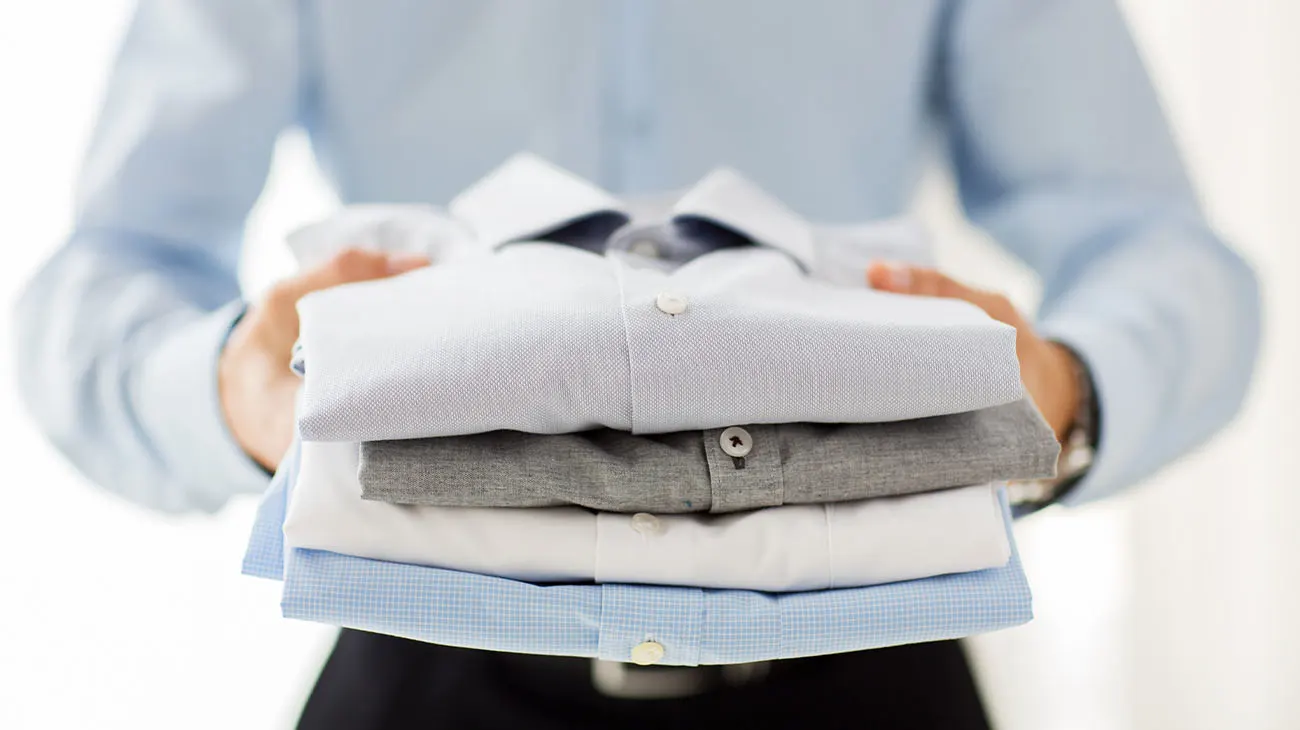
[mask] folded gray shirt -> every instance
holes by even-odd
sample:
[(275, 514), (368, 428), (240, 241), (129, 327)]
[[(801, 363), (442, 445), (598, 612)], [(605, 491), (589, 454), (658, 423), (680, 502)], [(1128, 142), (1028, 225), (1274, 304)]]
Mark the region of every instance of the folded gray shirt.
[(449, 437), (366, 442), (361, 445), (359, 475), (365, 499), (395, 503), (461, 507), (530, 507), (578, 505), (602, 511), (668, 513), (705, 512), (723, 513), (786, 504), (834, 502), (921, 492), (993, 481), (1050, 477), (1054, 474), (1058, 449), (1054, 435), (1028, 399), (1006, 405), (953, 415), (886, 423), (745, 425), (741, 427), (640, 436), (607, 428), (557, 436), (504, 431)]

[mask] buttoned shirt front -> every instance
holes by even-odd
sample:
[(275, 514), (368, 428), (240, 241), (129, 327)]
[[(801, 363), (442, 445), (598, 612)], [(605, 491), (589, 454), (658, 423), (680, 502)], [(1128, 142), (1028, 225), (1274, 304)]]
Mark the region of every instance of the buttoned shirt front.
[[(588, 657), (630, 662), (635, 648), (651, 640), (663, 648), (663, 665), (726, 664), (807, 656), (962, 637), (1021, 624), (1033, 617), (1029, 588), (1007, 524), (1012, 558), (999, 568), (868, 587), (779, 594), (746, 591), (639, 585), (542, 585), (477, 574), (355, 557), (326, 551), (286, 548), (282, 530), (290, 484), (296, 479), (299, 457), (296, 449), (289, 454), (261, 503), (244, 562), (244, 573), (285, 581), (281, 608), (284, 616), (449, 645), (487, 650)], [(999, 497), (1004, 517), (1009, 519), (1005, 498)]]
[(787, 504), (810, 504), (906, 494), (993, 481), (1044, 478), (1053, 474), (1059, 448), (1053, 433), (1028, 399), (1014, 403), (961, 414), (879, 424), (758, 424), (644, 437), (603, 428), (574, 434), (539, 435), (510, 431), (437, 438), (362, 443), (358, 476), (364, 498), (395, 503), (459, 507), (542, 507), (572, 504), (603, 511), (673, 513), (706, 511), (720, 513)]
[(357, 444), (305, 442), (284, 525), (285, 542), (290, 546), (544, 582), (636, 583), (777, 591), (796, 591), (877, 584), (1002, 566), (1009, 557), (1006, 528), (994, 489), (986, 485), (904, 496), (832, 504), (780, 506), (723, 516), (592, 513), (576, 507), (526, 509), (486, 508), (408, 507), (362, 500), (357, 475)]
[(673, 218), (745, 235), (747, 243), (712, 251), (668, 272), (571, 246), (530, 241), (594, 216), (618, 214), (608, 196), (558, 169), (527, 156), (512, 160), (453, 201), (448, 208), (486, 250), (482, 255), (385, 280), (348, 285), (310, 294), (299, 302), (301, 358), (307, 364), (299, 426), (306, 440), (362, 441), (457, 435), (506, 429), (537, 433), (567, 433), (600, 426), (644, 434), (723, 427), (747, 423), (891, 421), (962, 412), (1008, 403), (1023, 397), (1013, 329), (963, 301), (902, 296), (834, 285), (808, 277), (819, 265), (812, 228), (735, 173), (716, 171), (678, 200)]

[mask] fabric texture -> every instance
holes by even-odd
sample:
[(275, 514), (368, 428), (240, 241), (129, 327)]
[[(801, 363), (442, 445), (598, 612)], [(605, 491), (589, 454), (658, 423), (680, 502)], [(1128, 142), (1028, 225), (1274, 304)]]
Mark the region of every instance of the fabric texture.
[(1060, 446), (1028, 398), (1011, 404), (960, 414), (879, 424), (791, 424), (743, 426), (748, 453), (737, 459), (722, 449), (724, 429), (642, 436), (606, 429), (571, 434), (539, 435), (508, 431), (440, 438), (366, 442), (361, 445), (358, 475), (363, 498), (393, 503), (461, 507), (540, 507), (577, 505), (601, 511), (671, 513), (706, 511), (720, 513), (780, 505), (837, 502), (920, 492), (994, 481), (1052, 477)]
[(1021, 624), (1032, 618), (1030, 591), (1014, 545), (1004, 493), (998, 494), (1013, 555), (1004, 567), (877, 586), (782, 594), (730, 590), (630, 585), (542, 585), (477, 574), (374, 560), (309, 549), (286, 549), (282, 529), (290, 483), (296, 478), (297, 458), (292, 456), (275, 476), (260, 506), (242, 567), (246, 574), (285, 581), (281, 605), (284, 616), (452, 646), (535, 654), (593, 657), (628, 662), (633, 647), (651, 638), (665, 646), (665, 665), (725, 664), (824, 654), (961, 637)]
[(1009, 557), (1006, 528), (995, 490), (987, 485), (962, 487), (936, 492), (840, 503), (781, 506), (727, 515), (670, 515), (594, 513), (575, 507), (529, 509), (410, 507), (363, 501), (357, 478), (357, 444), (305, 442), (284, 525), (287, 545), (369, 558), (455, 569), (537, 582), (628, 583), (786, 591), (869, 585), (1002, 566)]
[[(552, 435), (603, 427), (643, 434), (753, 423), (891, 421), (962, 412), (1008, 403), (1023, 397), (1013, 330), (963, 301), (903, 296), (835, 286), (805, 277), (799, 261), (780, 251), (749, 246), (716, 250), (669, 272), (630, 266), (624, 260), (552, 243), (517, 243), (490, 254), (378, 281), (348, 285), (310, 294), (299, 301), (301, 359), (306, 363), (299, 425), (305, 440), (360, 441), (458, 435), (505, 429)], [(411, 317), (410, 312), (437, 312), (443, 316)]]
[(363, 632), (343, 630), (303, 710), (298, 730), (499, 730), (510, 727), (531, 730), (721, 730), (725, 728), (799, 728), (815, 717), (817, 730), (860, 730), (864, 725), (891, 730), (988, 730), (981, 699), (962, 649), (955, 640), (776, 662), (761, 679), (742, 686), (726, 686), (699, 696), (652, 700), (629, 700), (602, 696), (591, 684), (591, 660), (559, 657), (538, 657), (458, 649)]
[[(701, 257), (667, 275), (559, 244), (526, 243), (513, 245), (488, 258), (419, 270), (387, 280), (348, 285), (307, 295), (298, 305), (306, 370), (299, 425), (305, 440), (362, 441), (458, 435), (504, 429), (550, 434), (604, 427), (640, 433), (657, 433), (754, 423), (891, 421), (963, 412), (1022, 399), (1014, 330), (964, 302), (837, 288), (808, 280), (779, 252), (728, 249)], [(673, 315), (659, 306), (665, 293), (685, 301), (684, 311)], [(442, 316), (411, 317), (417, 310)]]

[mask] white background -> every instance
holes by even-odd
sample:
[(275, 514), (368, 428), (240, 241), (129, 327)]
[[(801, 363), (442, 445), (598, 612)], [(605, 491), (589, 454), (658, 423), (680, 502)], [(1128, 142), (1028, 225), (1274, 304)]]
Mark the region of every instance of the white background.
[[(1289, 0), (1128, 0), (1126, 7), (1214, 222), (1258, 268), (1268, 311), (1266, 349), (1247, 412), (1218, 441), (1130, 495), (1075, 512), (1053, 511), (1023, 522), (1017, 529), (1035, 593), (1038, 618), (1027, 626), (974, 641), (981, 682), (1000, 727), (1012, 730), (1107, 728), (1300, 728), (1300, 531), (1292, 527), (1300, 510), (1296, 374), (1300, 371), (1299, 228), (1300, 110), (1300, 5)], [(74, 176), (106, 70), (131, 4), (125, 0), (10, 2), (0, 6), (0, 302), (0, 451), (5, 477), (0, 513), (0, 728), (280, 728), (290, 726), (332, 638), (328, 628), (278, 619), (275, 584), (238, 576), (239, 561), (254, 507), (252, 499), (234, 503), (215, 517), (168, 518), (140, 510), (93, 488), (62, 462), (26, 422), (13, 389), (8, 310), (24, 279), (66, 234)], [(278, 241), (289, 227), (329, 210), (333, 201), (316, 176), (300, 137), (283, 141), (271, 184), (251, 223), (245, 287), (254, 293), (288, 266)], [(971, 281), (1007, 289), (1027, 308), (1035, 302), (1034, 282), (954, 217), (947, 180), (935, 174), (920, 205), (946, 234), (944, 266)]]

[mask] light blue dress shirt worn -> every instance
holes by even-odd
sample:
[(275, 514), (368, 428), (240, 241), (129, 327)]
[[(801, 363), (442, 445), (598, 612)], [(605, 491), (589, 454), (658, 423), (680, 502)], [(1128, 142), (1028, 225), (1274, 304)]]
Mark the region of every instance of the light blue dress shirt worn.
[(816, 655), (968, 636), (1024, 623), (1032, 618), (1031, 595), (1010, 531), (1005, 495), (1001, 496), (1013, 555), (1005, 567), (869, 587), (780, 594), (744, 591), (615, 584), (589, 585), (539, 585), (484, 575), (352, 557), (329, 552), (292, 548), (286, 554), (282, 531), (288, 494), (297, 472), (300, 449), (295, 445), (261, 503), (242, 570), (248, 575), (284, 580), (283, 616), (449, 645), (487, 650), (588, 657), (628, 662), (634, 646), (651, 639), (664, 646), (663, 665), (726, 664)]
[(215, 364), (229, 328), (241, 311), (236, 273), (244, 222), (264, 183), (277, 135), (296, 125), (308, 131), (318, 158), (345, 202), (447, 202), (453, 194), (518, 150), (531, 150), (621, 195), (680, 188), (719, 164), (735, 167), (811, 221), (852, 222), (898, 215), (912, 200), (934, 120), (944, 132), (968, 216), (1042, 276), (1046, 288), (1038, 329), (1079, 351), (1094, 374), (1102, 419), (1099, 457), (1069, 500), (1095, 500), (1134, 482), (1205, 440), (1237, 411), (1252, 370), (1259, 330), (1255, 278), (1203, 221), (1153, 91), (1113, 0), (824, 0), (758, 4), (741, 0), (619, 0), (287, 2), (256, 0), (140, 0), (113, 68), (78, 190), (74, 231), (19, 301), (16, 349), (22, 394), (43, 428), (84, 473), (117, 493), (163, 510), (216, 509), (233, 494), (263, 491), (267, 477), (235, 446), (219, 410)]

